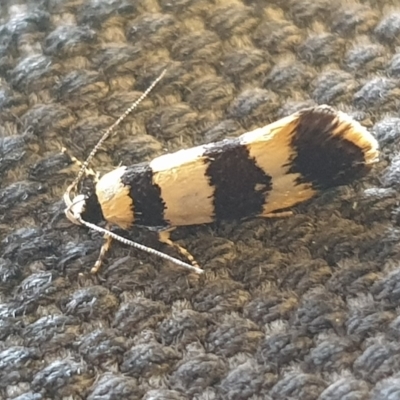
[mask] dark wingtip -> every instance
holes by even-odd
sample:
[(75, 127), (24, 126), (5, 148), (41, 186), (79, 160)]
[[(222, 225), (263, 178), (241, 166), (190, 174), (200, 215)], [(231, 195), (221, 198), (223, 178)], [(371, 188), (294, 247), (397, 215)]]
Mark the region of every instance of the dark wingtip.
[(301, 111), (293, 134), (291, 144), (296, 153), (292, 158), (290, 172), (301, 174), (301, 182), (310, 182), (317, 190), (347, 184), (363, 175), (369, 170), (372, 163), (377, 161), (379, 152), (377, 142), (373, 137), (363, 126), (346, 114), (337, 111), (327, 106), (321, 106)]

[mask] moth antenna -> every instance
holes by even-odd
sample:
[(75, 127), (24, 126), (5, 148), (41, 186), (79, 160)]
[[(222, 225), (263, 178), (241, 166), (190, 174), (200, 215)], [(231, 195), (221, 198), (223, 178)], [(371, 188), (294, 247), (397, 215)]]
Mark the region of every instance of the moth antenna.
[(78, 217), (78, 222), (93, 230), (101, 233), (106, 234), (113, 239), (132, 247), (156, 256), (167, 260), (175, 264), (183, 267), (193, 271), (199, 274), (201, 274), (205, 272), (201, 269), (168, 255), (154, 249), (130, 240), (120, 236), (108, 230), (86, 221)]
[(164, 69), (160, 74), (145, 91), (119, 118), (108, 128), (92, 150), (87, 158), (83, 163), (76, 177), (72, 183), (67, 189), (66, 193), (70, 193), (79, 183), (93, 158), (100, 148), (105, 141), (110, 135), (133, 110), (143, 101), (158, 83), (164, 76), (167, 70), (168, 69)]

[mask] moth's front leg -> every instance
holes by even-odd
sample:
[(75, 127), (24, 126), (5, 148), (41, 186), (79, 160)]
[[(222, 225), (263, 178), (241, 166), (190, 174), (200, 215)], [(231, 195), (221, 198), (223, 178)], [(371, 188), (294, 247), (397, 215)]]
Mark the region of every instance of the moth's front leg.
[[(93, 267), (92, 266), (91, 273), (93, 274), (97, 274), (101, 267), (105, 256), (111, 247), (112, 239), (108, 234), (104, 234), (103, 238), (105, 240), (100, 250), (100, 252), (97, 260)], [(107, 229), (109, 229), (109, 226), (107, 226)]]

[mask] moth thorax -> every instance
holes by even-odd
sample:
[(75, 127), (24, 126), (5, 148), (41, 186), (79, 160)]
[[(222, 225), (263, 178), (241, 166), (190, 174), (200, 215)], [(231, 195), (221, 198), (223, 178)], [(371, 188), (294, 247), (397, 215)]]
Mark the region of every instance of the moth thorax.
[(129, 186), (124, 184), (121, 180), (126, 170), (126, 167), (120, 167), (104, 175), (96, 184), (96, 194), (104, 219), (111, 224), (116, 225), (124, 229), (131, 227), (134, 221), (134, 199), (132, 199)]

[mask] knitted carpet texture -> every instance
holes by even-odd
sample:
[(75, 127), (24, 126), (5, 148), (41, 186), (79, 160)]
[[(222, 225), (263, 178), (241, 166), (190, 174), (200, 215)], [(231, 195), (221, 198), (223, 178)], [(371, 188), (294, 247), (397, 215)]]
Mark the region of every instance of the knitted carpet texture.
[[(269, 400), (391, 400), (400, 399), (400, 211), (398, 193), (400, 182), (400, 1), (263, 0), (1, 0), (0, 5), (0, 398), (21, 400), (78, 399), (103, 400), (109, 399), (182, 400), (186, 399)], [(167, 75), (146, 100), (121, 125), (94, 159), (92, 166), (100, 175), (116, 167), (147, 161), (161, 154), (241, 134), (308, 106), (325, 103), (350, 114), (372, 132), (382, 147), (381, 161), (365, 179), (329, 192), (295, 208), (293, 217), (270, 220), (259, 219), (177, 229), (172, 237), (194, 255), (206, 272), (202, 277), (158, 258), (115, 242), (98, 276), (89, 274), (101, 247), (102, 235), (72, 224), (64, 217), (62, 195), (78, 171), (70, 156), (84, 160), (105, 129), (113, 123), (167, 66)], [(177, 257), (175, 250), (157, 242), (155, 234), (142, 229), (130, 233), (135, 240)]]

